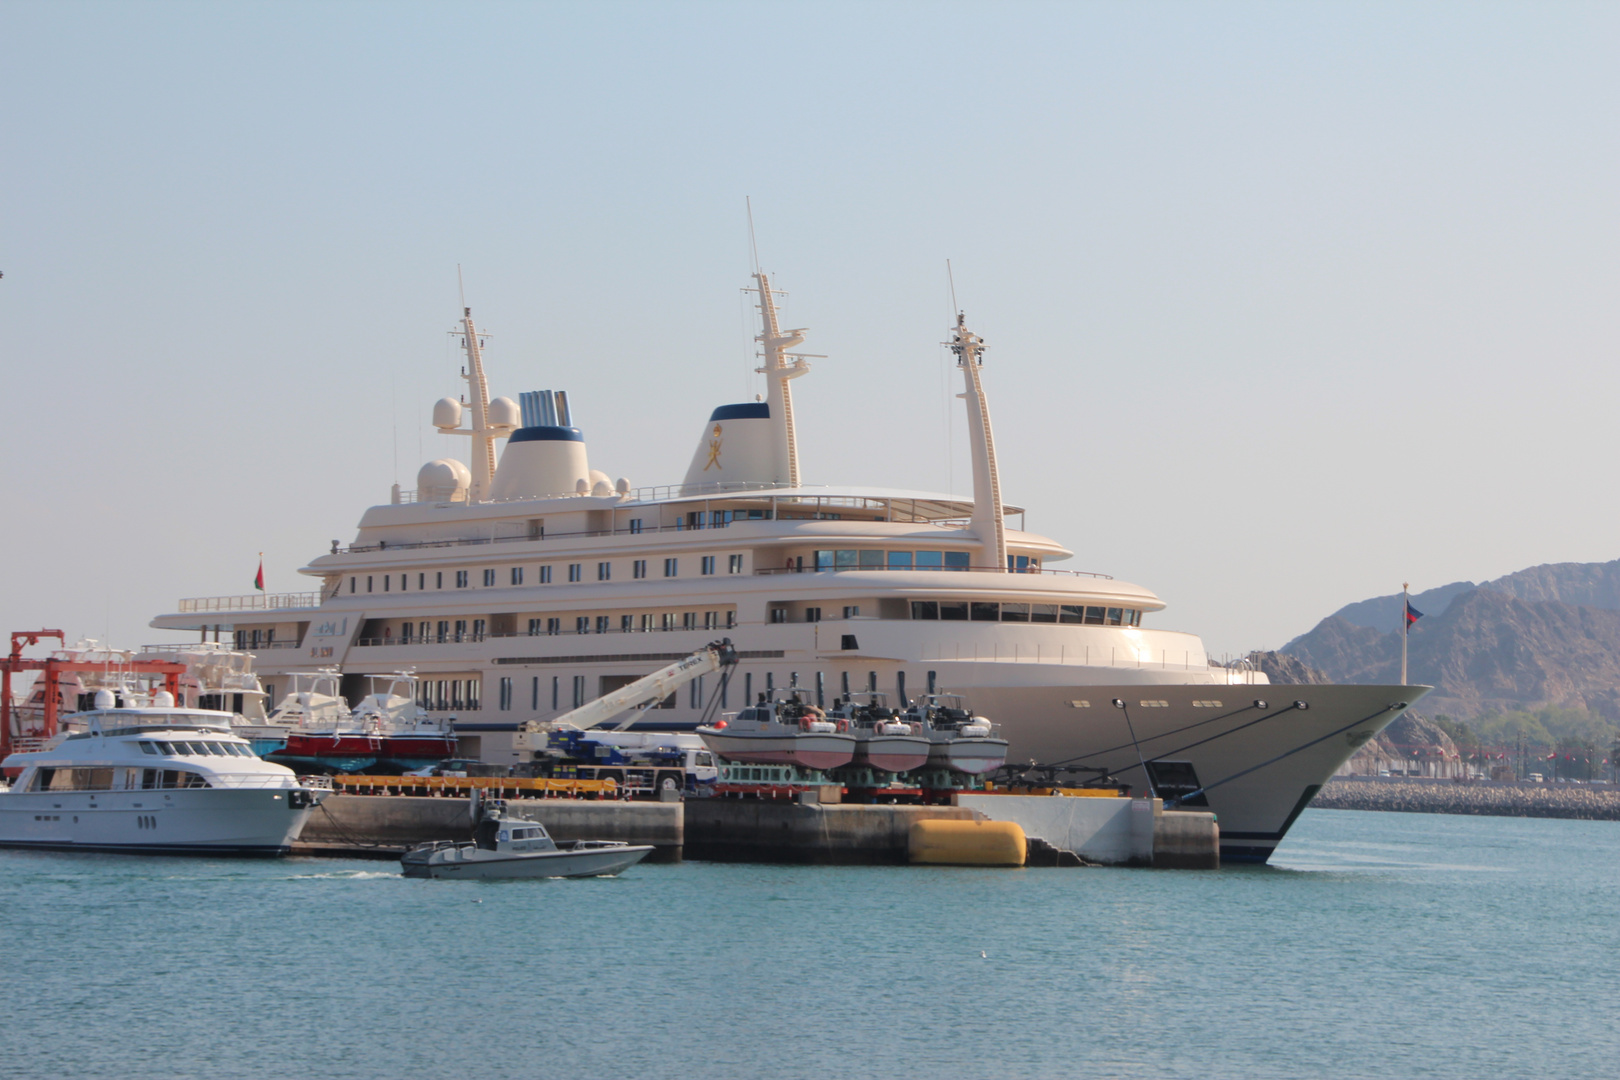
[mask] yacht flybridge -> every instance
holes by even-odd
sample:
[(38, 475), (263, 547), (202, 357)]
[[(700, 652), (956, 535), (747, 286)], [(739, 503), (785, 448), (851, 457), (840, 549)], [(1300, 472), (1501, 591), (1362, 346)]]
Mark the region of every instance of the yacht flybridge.
[(949, 342), (963, 376), (973, 464), (972, 496), (873, 487), (808, 485), (801, 476), (791, 384), (809, 372), (802, 330), (780, 328), (769, 276), (755, 272), (763, 399), (717, 407), (703, 423), (696, 450), (680, 484), (640, 489), (593, 466), (566, 392), (545, 390), (489, 399), (481, 336), (468, 309), (459, 324), (469, 395), (436, 403), (433, 426), (471, 440), (470, 465), (448, 457), (422, 466), (416, 487), (366, 511), (352, 541), (314, 559), (302, 571), (319, 583), (308, 595), (190, 598), (153, 627), (234, 633), (237, 647), (254, 652), (271, 701), (290, 672), (338, 666), (345, 678), (414, 668), (422, 710), (454, 721), (464, 755), (512, 765), (533, 757), (520, 729), (578, 707), (694, 650), (723, 630), (738, 643), (739, 666), (727, 684), (698, 680), (645, 713), (640, 727), (696, 728), (715, 693), (721, 710), (745, 708), (763, 692), (798, 687), (821, 709), (852, 694), (883, 693), (903, 711), (912, 700), (949, 690), (998, 722), (1011, 760), (1073, 770), (1218, 811), (1224, 859), (1263, 860), (1333, 769), (1426, 690), (1399, 686), (1274, 686), (1257, 672), (1212, 665), (1198, 636), (1149, 626), (1164, 602), (1142, 586), (1056, 567), (1073, 554), (1056, 540), (1011, 526), (1021, 510), (1004, 502), (983, 375), (985, 344), (959, 316)]

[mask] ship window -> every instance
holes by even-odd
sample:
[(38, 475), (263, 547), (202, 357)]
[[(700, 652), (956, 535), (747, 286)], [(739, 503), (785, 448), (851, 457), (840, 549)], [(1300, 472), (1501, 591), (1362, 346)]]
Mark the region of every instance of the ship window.
[(419, 573), (419, 584), (418, 586), (419, 590), (425, 590), (425, 572), (423, 573)]
[(408, 622), (404, 622), (401, 626), (400, 635), (402, 644), (407, 644), (411, 643), (414, 628), (412, 623)]
[(568, 564), (568, 576), (567, 580), (570, 582), (580, 582), (582, 579), (582, 564)]
[(499, 681), (499, 710), (510, 710), (512, 702), (512, 677), (501, 677)]
[(911, 618), (915, 620), (936, 620), (940, 618), (939, 603), (935, 601), (911, 601)]
[(826, 571), (835, 569), (835, 552), (828, 550), (816, 550), (814, 554), (815, 570), (820, 571)]
[(1039, 623), (1056, 623), (1058, 619), (1058, 606), (1054, 604), (1032, 604), (1031, 609), (1031, 621)]
[(860, 614), (860, 609), (858, 605), (847, 605), (843, 607), (843, 619), (859, 618)]
[(144, 790), (149, 790), (157, 788), (160, 780), (161, 770), (151, 769), (143, 769), (141, 773), (141, 788)]
[(463, 641), (467, 632), (467, 620), (455, 620), (454, 631), (454, 639), (457, 643)]
[(967, 621), (969, 617), (969, 602), (961, 601), (952, 602), (942, 601), (939, 604), (939, 618), (943, 621)]
[(1060, 606), (1060, 612), (1059, 621), (1063, 623), (1079, 623), (1083, 621), (1083, 606), (1065, 604)]
[(909, 551), (892, 551), (887, 553), (887, 564), (890, 569), (910, 569), (913, 562), (913, 553)]
[(637, 518), (629, 519), (629, 526), (628, 531), (633, 534), (640, 534), (643, 530), (643, 519)]
[(942, 551), (917, 551), (915, 555), (915, 564), (918, 569), (940, 569), (944, 564), (944, 556)]
[(611, 579), (611, 562), (599, 562), (597, 570), (599, 581), (607, 581)]
[(455, 572), (455, 588), (467, 588), (469, 584), (469, 572), (465, 570), (459, 570)]
[(609, 632), (610, 626), (610, 617), (605, 615), (595, 617), (595, 629), (598, 634), (604, 634)]
[(821, 607), (807, 607), (805, 610), (805, 621), (813, 623), (821, 621)]
[(1104, 621), (1104, 609), (1101, 607), (1089, 606), (1085, 610), (1085, 623), (1089, 625), (1101, 625)]
[(728, 559), (728, 572), (732, 574), (737, 574), (742, 572), (743, 566), (743, 556), (740, 554), (731, 554)]
[(857, 550), (837, 550), (835, 554), (835, 568), (840, 570), (857, 568), (859, 564), (860, 554)]
[(647, 576), (647, 564), (646, 560), (634, 560), (632, 568), (633, 579), (645, 579)]
[(715, 611), (710, 611), (704, 613), (704, 629), (713, 629), (717, 628), (719, 619), (719, 612)]
[(141, 741), (139, 744), (143, 753), (157, 756), (158, 752), (154, 744), (148, 741)]
[(725, 618), (725, 624), (726, 628), (734, 628), (736, 625), (736, 612), (733, 610), (727, 610)]
[(620, 632), (627, 633), (632, 632), (634, 628), (634, 615), (621, 615), (619, 628)]
[(538, 579), (540, 584), (547, 584), (551, 583), (552, 577), (552, 568), (549, 564), (538, 567)]
[(174, 756), (182, 752), (172, 740), (154, 743), (163, 755)]
[(373, 590), (373, 577), (368, 574), (367, 585), (367, 590), (370, 594)]
[(650, 613), (641, 614), (640, 628), (642, 632), (651, 632), (654, 628), (654, 616)]
[(472, 636), (472, 640), (477, 641), (483, 640), (486, 632), (486, 620), (482, 619), (473, 619)]
[(714, 575), (716, 566), (716, 556), (703, 556), (700, 561), (700, 574), (705, 576)]
[(524, 571), (522, 567), (512, 567), (510, 570), (510, 581), (511, 585), (518, 586), (523, 585)]
[(697, 612), (684, 612), (682, 615), (682, 629), (689, 630), (696, 628)]
[(560, 676), (553, 676), (551, 683), (551, 709), (555, 710), (559, 708), (559, 698)]
[(585, 704), (585, 676), (581, 675), (573, 676), (572, 687), (572, 699), (574, 708), (579, 708)]
[(973, 621), (999, 621), (999, 604), (995, 602), (983, 602), (975, 601), (970, 603), (970, 616)]
[(589, 634), (589, 617), (585, 616), (576, 617), (576, 634)]
[(678, 576), (678, 559), (674, 558), (666, 558), (664, 561), (663, 575), (665, 578)]
[(391, 574), (384, 575), (384, 591), (387, 592), (391, 591)]
[(1123, 613), (1121, 608), (1112, 607), (1107, 609), (1107, 625), (1116, 626), (1122, 624), (1122, 617)]
[(945, 552), (945, 569), (950, 570), (968, 570), (971, 565), (970, 552), (953, 552)]
[(350, 591), (353, 595), (356, 591), (356, 578), (351, 576), (350, 583)]
[(1002, 603), (1001, 608), (1001, 621), (1012, 622), (1028, 622), (1030, 613), (1028, 603)]
[(443, 589), (443, 571), (439, 572), (436, 572), (436, 589)]
[(786, 608), (777, 607), (770, 609), (770, 622), (774, 624), (787, 623), (787, 613)]

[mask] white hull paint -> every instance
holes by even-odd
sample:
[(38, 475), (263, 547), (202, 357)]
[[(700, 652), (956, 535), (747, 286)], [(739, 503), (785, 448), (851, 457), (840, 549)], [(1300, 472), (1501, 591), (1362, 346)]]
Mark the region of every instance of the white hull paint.
[(290, 808), (287, 790), (241, 789), (180, 789), (169, 791), (134, 791), (7, 793), (0, 796), (0, 846), (142, 853), (285, 855), (310, 817), (311, 808)]
[(855, 739), (851, 735), (836, 733), (806, 733), (795, 735), (765, 735), (731, 734), (699, 729), (704, 741), (716, 754), (730, 761), (752, 764), (783, 764), (821, 771), (847, 765), (855, 755)]

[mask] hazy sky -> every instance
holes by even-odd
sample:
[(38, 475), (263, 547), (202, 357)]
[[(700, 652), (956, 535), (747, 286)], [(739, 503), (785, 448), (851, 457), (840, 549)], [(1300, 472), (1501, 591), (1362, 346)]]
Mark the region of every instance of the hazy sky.
[(566, 387), (598, 468), (639, 485), (678, 482), (712, 406), (753, 396), (744, 196), (752, 196), (762, 262), (788, 291), (785, 324), (811, 328), (805, 351), (828, 354), (795, 388), (807, 482), (967, 489), (966, 437), (942, 348), (951, 317), (943, 263), (952, 259), (960, 303), (991, 346), (985, 368), (1007, 498), (1077, 554), (1065, 567), (1104, 571), (1155, 589), (1170, 607), (1149, 624), (1201, 632), (1215, 653), (1280, 645), (1347, 601), (1551, 562), (1620, 557), (1615, 475), (1620, 283), (1620, 6), (1552, 4), (84, 4), (0, 2), (0, 354), (5, 374), (1, 631), (49, 625), (130, 645), (164, 638), (145, 623), (180, 597), (247, 592), (262, 548), (271, 590), (306, 588), (295, 569), (352, 533), (361, 511), (457, 444), (424, 429), (432, 400), (462, 390), (447, 331), (458, 315), (457, 263), (476, 317), (494, 334), (488, 360), (495, 394)]

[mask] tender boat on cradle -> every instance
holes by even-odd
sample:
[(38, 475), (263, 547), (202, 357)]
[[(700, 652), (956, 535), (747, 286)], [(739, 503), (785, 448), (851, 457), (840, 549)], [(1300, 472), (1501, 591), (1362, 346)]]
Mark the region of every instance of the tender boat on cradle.
[(97, 691), (95, 708), (76, 717), (84, 729), (67, 734), (51, 748), (11, 754), (1, 764), (8, 770), (21, 769), (15, 782), (0, 794), (0, 846), (161, 854), (285, 855), (298, 837), (311, 812), (330, 791), (299, 779), (288, 769), (257, 758), (247, 741), (233, 735), (229, 713), (175, 707), (167, 690), (153, 694), (151, 706), (117, 708), (112, 690)]
[(376, 716), (358, 722), (340, 693), (340, 674), (332, 668), (313, 672), (289, 672), (289, 691), (269, 717), (268, 724), (285, 730), (283, 745), (264, 754), (268, 760), (318, 773), (359, 773), (376, 765), (383, 753), (382, 725)]
[(583, 840), (557, 845), (541, 823), (509, 814), (503, 801), (488, 802), (474, 827), (474, 841), (441, 841), (418, 845), (401, 857), (403, 875), (410, 877), (493, 880), (502, 879), (573, 878), (616, 875), (633, 866), (653, 850), (652, 845), (630, 845), (624, 842)]
[(960, 695), (942, 694), (923, 695), (903, 716), (927, 732), (930, 743), (928, 766), (935, 768), (945, 768), (970, 775), (980, 775), (994, 771), (1005, 763), (1008, 747), (1007, 741), (997, 736), (992, 722), (981, 716), (974, 716)]
[(928, 761), (932, 744), (920, 725), (914, 725), (899, 717), (887, 706), (884, 694), (871, 692), (853, 694), (844, 698), (829, 715), (835, 722), (844, 721), (856, 740), (853, 761), (855, 765), (896, 774), (905, 773), (924, 766)]
[(733, 718), (696, 729), (706, 745), (719, 756), (729, 761), (751, 764), (782, 764), (823, 771), (849, 764), (855, 755), (856, 737), (847, 730), (847, 721), (830, 720), (822, 709), (805, 702), (802, 691), (791, 689), (770, 694), (761, 692), (759, 703), (739, 711)]
[(353, 720), (360, 731), (379, 731), (382, 741), (377, 766), (388, 772), (401, 772), (431, 767), (456, 755), (457, 739), (447, 719), (433, 719), (418, 702), (418, 680), (413, 672), (403, 671), (366, 677), (370, 685), (367, 694), (354, 709)]

